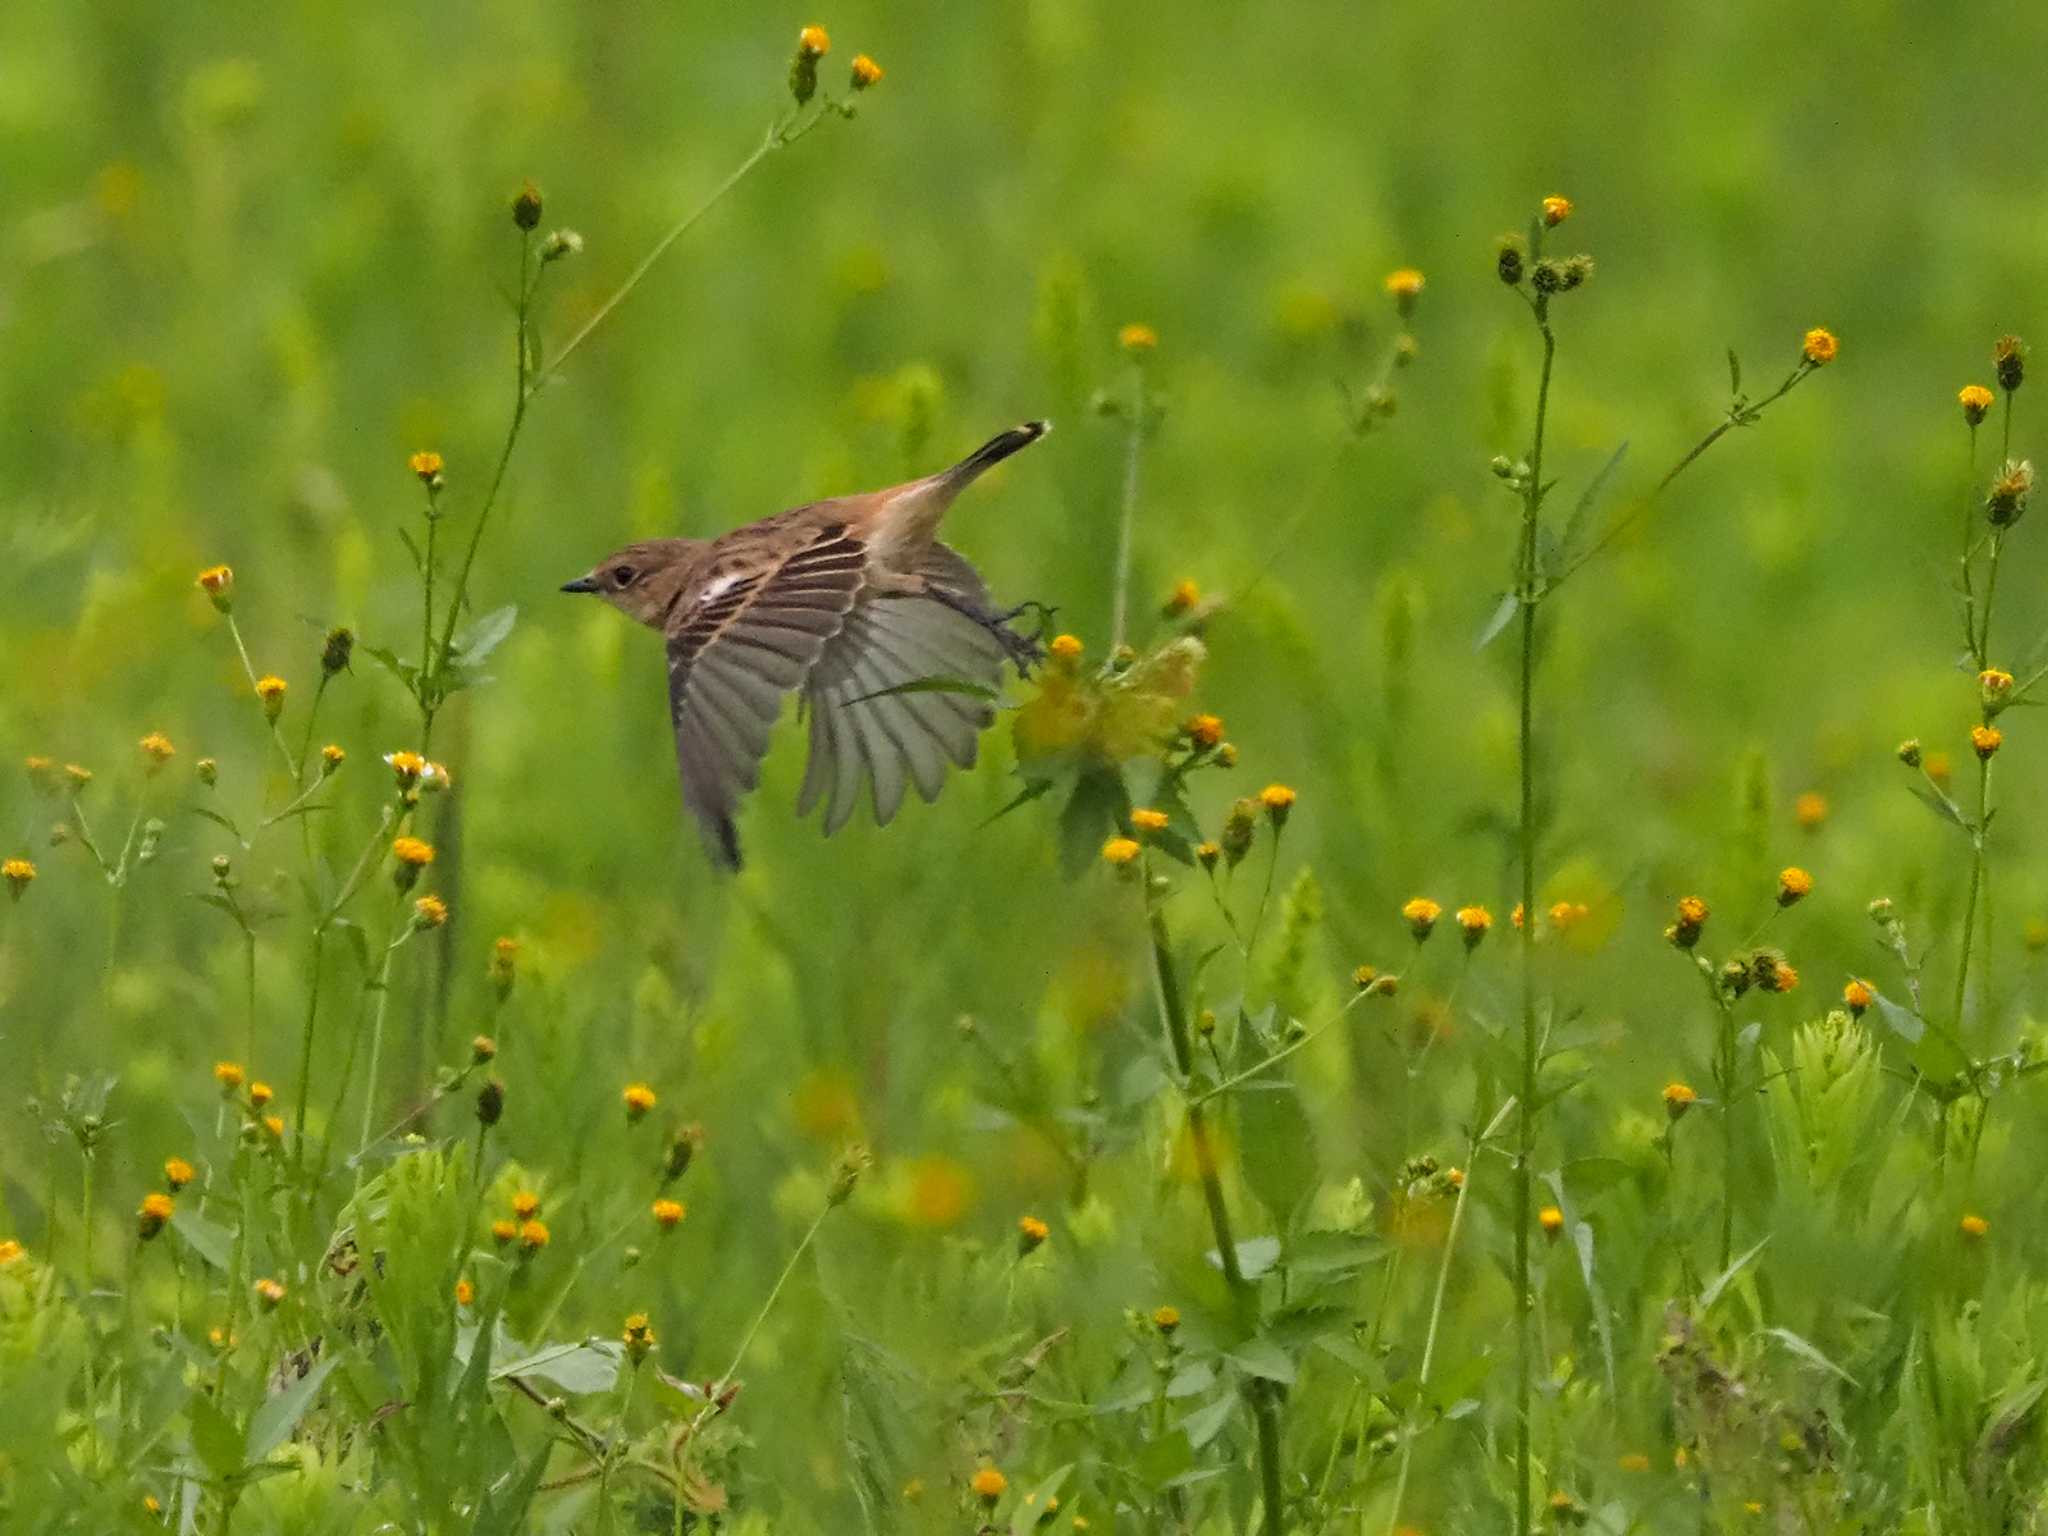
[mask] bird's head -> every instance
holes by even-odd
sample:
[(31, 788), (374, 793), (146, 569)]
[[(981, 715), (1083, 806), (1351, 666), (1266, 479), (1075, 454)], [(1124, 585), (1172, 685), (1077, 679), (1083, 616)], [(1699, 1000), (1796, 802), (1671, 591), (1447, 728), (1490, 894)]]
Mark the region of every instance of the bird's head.
[(584, 575), (561, 585), (564, 593), (595, 594), (636, 621), (658, 628), (681, 592), (706, 541), (687, 539), (659, 539), (632, 543), (606, 557)]

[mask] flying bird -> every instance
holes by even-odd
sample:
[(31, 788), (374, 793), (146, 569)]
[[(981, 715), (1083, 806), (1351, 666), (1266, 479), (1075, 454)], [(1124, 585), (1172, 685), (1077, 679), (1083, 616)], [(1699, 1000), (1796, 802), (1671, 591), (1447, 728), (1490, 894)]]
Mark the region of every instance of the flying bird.
[(942, 787), (948, 763), (970, 768), (994, 711), (989, 699), (1006, 660), (1025, 673), (1040, 653), (1037, 639), (1010, 627), (1023, 608), (998, 612), (973, 565), (937, 538), (942, 518), (959, 493), (988, 469), (1046, 435), (1050, 423), (1035, 420), (1001, 433), (949, 469), (890, 488), (802, 505), (706, 540), (673, 538), (629, 543), (560, 590), (593, 594), (665, 636), (672, 721), (684, 804), (698, 822), (712, 859), (733, 870), (742, 864), (734, 813), (754, 786), (785, 696), (798, 691), (809, 729), (808, 765), (796, 809), (801, 817), (822, 801), (827, 836), (846, 823), (867, 784), (878, 825), (891, 821), (910, 786), (930, 802)]

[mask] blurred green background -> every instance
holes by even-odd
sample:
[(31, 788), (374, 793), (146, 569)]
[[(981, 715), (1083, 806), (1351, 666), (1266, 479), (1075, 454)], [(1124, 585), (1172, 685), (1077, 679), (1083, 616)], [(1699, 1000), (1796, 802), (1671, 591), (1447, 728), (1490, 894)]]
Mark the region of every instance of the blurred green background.
[[(1553, 1130), (1588, 1149), (1674, 1075), (1704, 1076), (1707, 1020), (1659, 935), (1672, 899), (1694, 889), (1745, 929), (1787, 861), (1813, 868), (1820, 893), (1783, 935), (1819, 1009), (1849, 975), (1879, 972), (1865, 901), (1896, 896), (1920, 942), (1954, 930), (1964, 872), (1958, 840), (1905, 794), (1890, 748), (1909, 733), (1966, 758), (1973, 690), (1957, 675), (1949, 577), (1968, 480), (1955, 389), (1987, 378), (1993, 337), (2039, 329), (2048, 211), (2027, 155), (2048, 105), (1988, 62), (2048, 45), (2048, 13), (1875, 4), (1842, 19), (1750, 0), (1703, 8), (1224, 5), (837, 3), (825, 10), (634, 3), (160, 7), (85, 0), (0, 13), (0, 745), (95, 766), (106, 819), (131, 802), (135, 738), (161, 728), (184, 754), (158, 791), (166, 848), (130, 891), (112, 987), (98, 987), (108, 894), (18, 777), (0, 777), (0, 827), (44, 872), (0, 939), (0, 1051), (20, 1092), (96, 1066), (121, 1071), (119, 1157), (153, 1166), (215, 1057), (240, 1050), (238, 945), (220, 917), (190, 899), (220, 843), (183, 771), (202, 752), (221, 759), (220, 801), (255, 806), (270, 764), (234, 657), (192, 574), (230, 561), (254, 658), (309, 698), (325, 625), (403, 647), (418, 610), (399, 531), (418, 516), (407, 452), (445, 453), (456, 532), (466, 533), (511, 399), (509, 195), (529, 176), (587, 251), (550, 272), (540, 334), (558, 342), (745, 152), (776, 109), (797, 26), (831, 28), (830, 79), (861, 49), (889, 71), (859, 114), (774, 157), (678, 247), (538, 402), (478, 569), (477, 603), (521, 608), (492, 685), (455, 706), (436, 745), (460, 785), (436, 830), (456, 922), (405, 959), (451, 978), (443, 1041), (422, 1001), (400, 1023), (421, 1059), (472, 1032), (491, 938), (523, 940), (508, 1144), (567, 1189), (606, 1156), (620, 1082), (643, 1076), (712, 1136), (663, 1326), (679, 1369), (710, 1370), (789, 1245), (776, 1221), (845, 1135), (868, 1136), (883, 1159), (868, 1220), (826, 1248), (824, 1282), (764, 1337), (754, 1436), (788, 1488), (837, 1488), (840, 1464), (784, 1418), (828, 1399), (837, 1332), (906, 1333), (871, 1277), (1040, 1210), (1076, 1258), (1076, 1317), (1199, 1286), (1199, 1225), (1143, 1199), (1157, 1171), (1126, 1158), (1081, 1207), (1033, 1115), (1056, 1122), (1105, 1089), (1149, 1018), (1128, 891), (1060, 881), (1043, 807), (986, 823), (1014, 791), (1003, 734), (936, 805), (826, 841), (790, 816), (803, 750), (786, 728), (742, 825), (751, 865), (736, 882), (714, 877), (679, 813), (655, 641), (554, 587), (630, 536), (712, 532), (799, 501), (923, 473), (1026, 414), (1061, 428), (962, 503), (949, 532), (1006, 598), (1041, 597), (1098, 650), (1106, 635), (1122, 436), (1087, 401), (1124, 378), (1117, 325), (1153, 324), (1166, 420), (1147, 457), (1134, 584), (1141, 613), (1184, 577), (1228, 602), (1271, 554), (1272, 576), (1213, 622), (1202, 702), (1227, 718), (1243, 767), (1201, 810), (1279, 778), (1301, 791), (1279, 878), (1312, 864), (1327, 908), (1308, 967), (1311, 1000), (1337, 996), (1353, 963), (1407, 964), (1398, 904), (1415, 893), (1507, 910), (1514, 759), (1509, 647), (1472, 651), (1511, 562), (1514, 508), (1486, 467), (1527, 437), (1534, 334), (1493, 273), (1492, 240), (1554, 191), (1578, 203), (1563, 243), (1596, 255), (1597, 279), (1563, 303), (1552, 462), (1571, 494), (1624, 439), (1620, 508), (1718, 418), (1730, 345), (1768, 388), (1812, 324), (1841, 335), (1841, 360), (1688, 473), (1637, 533), (1548, 608), (1539, 733), (1548, 786), (1542, 887), (1595, 915), (1555, 973), (1597, 1073)], [(1467, 1098), (1454, 1039), (1404, 1138), (1386, 1107), (1390, 1071), (1363, 1033), (1311, 1054), (1320, 1176), (1377, 1191), (1408, 1151), (1451, 1152)], [(1994, 848), (1992, 999), (2015, 1018), (2033, 995), (2023, 925), (2048, 909), (2025, 719), (2013, 722)], [(331, 846), (353, 849), (384, 790), (376, 754), (410, 743), (408, 701), (362, 660), (329, 696), (323, 731), (349, 748)], [(1343, 431), (1338, 390), (1393, 334), (1384, 273), (1411, 264), (1428, 275), (1395, 419), (1323, 479)], [(302, 983), (297, 919), (272, 924), (258, 959), (266, 1073), (290, 1077)], [(2043, 623), (2039, 538), (2023, 524), (2008, 557), (1995, 650), (2019, 658)], [(0, 1130), (10, 1224), (36, 1235), (44, 1149), (27, 1119)], [(1462, 1002), (1495, 1008), (1510, 973), (1486, 951)], [(1016, 1068), (1007, 1081), (955, 1026), (965, 1014)], [(1402, 1002), (1423, 1011), (1453, 974), (1447, 953)], [(1811, 790), (1830, 810), (1803, 830), (1792, 806)], [(1320, 483), (1295, 537), (1269, 542)]]

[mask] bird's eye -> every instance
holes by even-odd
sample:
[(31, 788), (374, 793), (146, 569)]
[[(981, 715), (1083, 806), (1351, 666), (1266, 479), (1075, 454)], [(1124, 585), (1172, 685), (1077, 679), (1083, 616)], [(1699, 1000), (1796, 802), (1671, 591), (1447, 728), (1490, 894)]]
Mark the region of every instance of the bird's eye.
[(608, 574), (616, 590), (623, 590), (632, 584), (637, 573), (634, 567), (622, 564), (612, 568)]

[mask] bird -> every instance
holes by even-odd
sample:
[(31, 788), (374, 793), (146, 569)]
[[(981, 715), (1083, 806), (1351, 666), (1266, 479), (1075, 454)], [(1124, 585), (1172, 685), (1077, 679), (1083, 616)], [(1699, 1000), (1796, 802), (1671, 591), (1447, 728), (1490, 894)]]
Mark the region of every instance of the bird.
[(1034, 603), (999, 612), (975, 566), (936, 536), (957, 495), (992, 467), (1046, 436), (1051, 423), (1033, 419), (996, 435), (948, 469), (884, 489), (803, 504), (707, 539), (663, 538), (626, 544), (560, 590), (596, 596), (665, 637), (671, 717), (684, 806), (696, 820), (713, 863), (737, 872), (743, 859), (734, 816), (754, 787), (785, 697), (795, 691), (808, 721), (808, 761), (796, 811), (801, 818), (822, 802), (826, 836), (844, 826), (868, 786), (876, 823), (889, 824), (911, 786), (929, 803), (939, 795), (949, 764), (971, 768), (1007, 662), (1024, 677), (1042, 653), (1037, 637), (1012, 626)]

